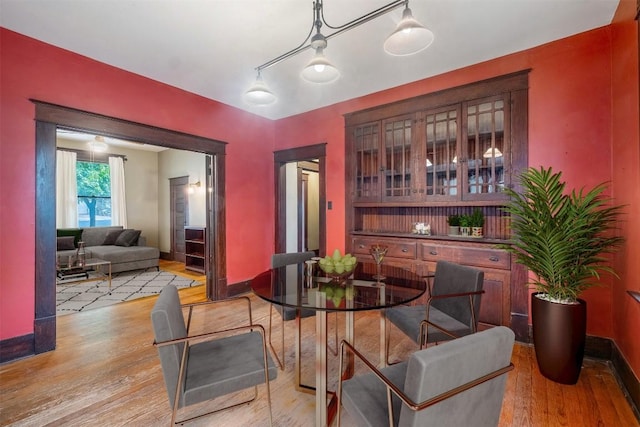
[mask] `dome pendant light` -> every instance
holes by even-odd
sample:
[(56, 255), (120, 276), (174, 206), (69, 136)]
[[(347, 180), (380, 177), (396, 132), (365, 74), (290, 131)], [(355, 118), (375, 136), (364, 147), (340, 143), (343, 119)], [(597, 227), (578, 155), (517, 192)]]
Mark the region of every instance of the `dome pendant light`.
[(259, 71), (256, 80), (252, 86), (246, 91), (244, 97), (247, 102), (251, 104), (258, 105), (267, 105), (271, 104), (276, 101), (276, 96), (268, 89), (261, 76)]
[(413, 18), (411, 11), (407, 4), (403, 13), (403, 17), (394, 31), (386, 40), (384, 44), (384, 49), (389, 55), (400, 56), (412, 55), (425, 49), (430, 46), (434, 39), (433, 33)]
[(96, 152), (103, 153), (107, 151), (108, 147), (107, 143), (105, 141), (103, 136), (99, 135), (96, 135), (93, 140), (91, 140), (87, 143), (91, 152)]
[(301, 76), (306, 80), (313, 83), (329, 83), (335, 81), (340, 75), (339, 70), (329, 62), (322, 52), (327, 45), (325, 37), (319, 32), (319, 25), (318, 28), (318, 33), (312, 37), (311, 46), (316, 52), (312, 59), (302, 71)]

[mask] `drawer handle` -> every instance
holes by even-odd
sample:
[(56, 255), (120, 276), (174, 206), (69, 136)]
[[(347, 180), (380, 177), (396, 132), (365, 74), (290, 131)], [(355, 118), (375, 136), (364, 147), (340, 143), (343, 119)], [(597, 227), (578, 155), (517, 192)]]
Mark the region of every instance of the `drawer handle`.
[(365, 246), (362, 244), (360, 244), (359, 247), (359, 249), (363, 249)]
[(404, 248), (402, 250), (403, 253), (407, 253), (408, 251), (408, 249)]
[(432, 251), (429, 252), (431, 256), (432, 255), (438, 255), (437, 251), (432, 250)]
[(495, 256), (493, 256), (489, 258), (490, 261), (495, 262), (499, 261), (499, 257)]

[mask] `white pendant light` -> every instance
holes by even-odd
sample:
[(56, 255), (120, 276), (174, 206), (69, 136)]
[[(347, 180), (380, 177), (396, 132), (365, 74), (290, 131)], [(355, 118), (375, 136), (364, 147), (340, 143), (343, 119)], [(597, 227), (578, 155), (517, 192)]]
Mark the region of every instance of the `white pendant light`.
[(104, 140), (103, 136), (98, 135), (92, 140), (91, 140), (87, 143), (90, 149), (90, 151), (95, 152), (106, 152), (108, 148), (107, 144)]
[(313, 83), (329, 83), (334, 81), (341, 75), (338, 69), (330, 63), (324, 55), (322, 48), (318, 48), (315, 55), (305, 68), (301, 71), (301, 76), (306, 80)]
[(432, 32), (426, 28), (413, 18), (410, 8), (407, 6), (403, 12), (403, 17), (394, 31), (386, 40), (384, 44), (384, 50), (389, 54), (397, 56), (402, 56), (411, 55), (427, 48), (434, 41), (434, 36)]
[(256, 80), (252, 86), (245, 92), (244, 97), (247, 102), (251, 104), (258, 105), (267, 105), (271, 104), (277, 100), (276, 96), (268, 89), (261, 76), (259, 72), (258, 73)]
[(317, 32), (313, 37), (310, 44), (312, 48), (316, 51), (315, 55), (302, 71), (301, 76), (306, 80), (313, 83), (329, 83), (335, 81), (340, 75), (339, 70), (328, 61), (323, 52), (327, 45), (326, 39), (320, 32), (320, 26), (318, 23)]

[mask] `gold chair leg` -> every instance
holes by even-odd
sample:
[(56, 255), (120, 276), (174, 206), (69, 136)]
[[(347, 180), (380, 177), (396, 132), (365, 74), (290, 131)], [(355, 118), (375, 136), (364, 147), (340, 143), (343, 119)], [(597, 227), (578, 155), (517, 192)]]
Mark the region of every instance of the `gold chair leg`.
[(269, 324), (269, 345), (272, 351), (274, 357), (281, 370), (284, 371), (285, 365), (285, 354), (284, 341), (284, 319), (282, 319), (281, 332), (281, 336), (282, 360), (279, 356), (272, 343), (272, 326), (273, 308), (273, 304), (270, 305)]

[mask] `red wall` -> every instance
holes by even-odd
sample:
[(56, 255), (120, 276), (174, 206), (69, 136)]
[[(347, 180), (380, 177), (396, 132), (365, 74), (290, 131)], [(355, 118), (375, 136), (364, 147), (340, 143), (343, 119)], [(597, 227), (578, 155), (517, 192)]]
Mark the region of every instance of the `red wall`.
[(618, 346), (629, 363), (634, 369), (637, 377), (640, 377), (640, 340), (637, 333), (640, 328), (640, 304), (633, 300), (626, 291), (630, 289), (640, 293), (640, 281), (638, 277), (640, 256), (640, 245), (638, 241), (640, 234), (640, 192), (640, 108), (638, 30), (637, 20), (612, 25), (612, 44), (613, 48), (612, 65), (612, 108), (613, 178), (613, 195), (622, 204), (626, 205), (627, 216), (620, 223), (622, 234), (628, 237), (627, 246), (617, 255), (614, 265), (620, 276), (613, 289), (612, 302), (614, 336)]
[[(625, 77), (627, 58), (634, 55), (637, 72), (637, 39), (627, 24), (619, 27), (609, 26), (522, 52), (272, 123), (228, 107), (2, 30), (2, 116), (1, 120), (2, 154), (0, 175), (2, 196), (12, 194), (13, 205), (0, 207), (0, 340), (31, 332), (33, 315), (33, 268), (34, 150), (33, 107), (27, 98), (34, 98), (223, 140), (229, 142), (227, 161), (227, 258), (230, 283), (248, 278), (268, 265), (268, 257), (273, 249), (273, 199), (272, 150), (327, 142), (327, 195), (334, 209), (327, 212), (327, 249), (344, 248), (344, 122), (342, 114), (524, 69), (530, 69), (529, 136), (529, 161), (532, 166), (546, 165), (562, 171), (570, 186), (578, 187), (613, 180), (611, 192), (619, 200), (632, 201), (632, 209), (638, 210), (638, 116), (637, 73)], [(603, 279), (603, 286), (589, 291), (583, 296), (588, 302), (588, 333), (618, 340), (637, 376), (640, 371), (638, 344), (631, 338), (640, 322), (639, 309), (628, 302), (625, 291), (633, 288), (631, 281), (635, 276), (631, 260), (638, 260), (638, 224), (622, 228), (627, 240), (624, 251), (615, 261), (620, 270), (621, 280)], [(630, 87), (636, 94), (627, 100), (624, 95)], [(612, 165), (621, 165), (625, 168), (612, 173)], [(21, 183), (21, 191), (15, 192), (13, 182)], [(260, 259), (257, 264), (246, 259)]]
[(227, 256), (228, 280), (232, 283), (248, 279), (269, 266), (269, 255), (273, 250), (273, 168), (271, 164), (273, 145), (273, 122), (195, 95), (86, 58), (0, 28), (1, 97), (0, 102), (0, 196), (4, 202), (0, 207), (0, 340), (33, 333), (34, 305), (34, 270), (35, 146), (34, 106), (28, 99), (35, 99), (161, 127), (185, 132), (228, 142), (226, 160)]

